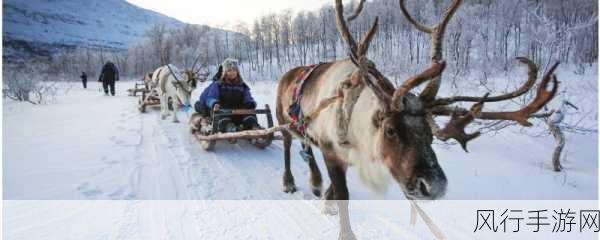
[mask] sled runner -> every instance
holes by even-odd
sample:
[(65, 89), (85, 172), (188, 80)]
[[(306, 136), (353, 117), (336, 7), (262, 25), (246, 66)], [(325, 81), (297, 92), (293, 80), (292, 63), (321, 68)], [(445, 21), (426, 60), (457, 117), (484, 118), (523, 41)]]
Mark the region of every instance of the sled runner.
[[(231, 143), (235, 143), (238, 139), (244, 139), (248, 140), (259, 149), (263, 149), (270, 145), (273, 139), (275, 140), (274, 132), (280, 131), (286, 127), (282, 126), (273, 127), (273, 121), (270, 109), (266, 104), (264, 109), (223, 109), (212, 112), (211, 116), (207, 119), (203, 117), (198, 113), (193, 114), (190, 118), (190, 129), (193, 136), (199, 141), (202, 148), (207, 151), (211, 151), (218, 140), (227, 140)], [(251, 115), (249, 114), (261, 115), (265, 115), (267, 119), (267, 129), (240, 130), (230, 131), (220, 131), (216, 123), (221, 119), (238, 115)], [(240, 126), (235, 129), (242, 129)]]

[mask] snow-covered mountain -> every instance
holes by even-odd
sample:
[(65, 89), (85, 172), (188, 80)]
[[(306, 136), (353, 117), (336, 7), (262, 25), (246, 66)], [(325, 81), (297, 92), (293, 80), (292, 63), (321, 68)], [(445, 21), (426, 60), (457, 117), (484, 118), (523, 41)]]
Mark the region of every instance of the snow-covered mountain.
[(46, 56), (59, 49), (79, 46), (97, 48), (125, 49), (131, 43), (143, 37), (146, 30), (157, 23), (164, 23), (171, 27), (183, 25), (183, 23), (175, 19), (131, 4), (123, 0), (3, 0), (3, 32), (4, 58), (11, 57), (21, 58), (38, 55)]

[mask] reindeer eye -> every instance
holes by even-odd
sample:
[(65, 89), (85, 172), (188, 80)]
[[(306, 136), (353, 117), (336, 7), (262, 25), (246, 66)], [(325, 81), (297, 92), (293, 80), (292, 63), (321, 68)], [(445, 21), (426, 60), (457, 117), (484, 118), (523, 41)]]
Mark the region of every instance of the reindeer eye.
[(385, 133), (387, 137), (394, 137), (396, 135), (396, 131), (391, 127), (387, 127), (385, 130)]

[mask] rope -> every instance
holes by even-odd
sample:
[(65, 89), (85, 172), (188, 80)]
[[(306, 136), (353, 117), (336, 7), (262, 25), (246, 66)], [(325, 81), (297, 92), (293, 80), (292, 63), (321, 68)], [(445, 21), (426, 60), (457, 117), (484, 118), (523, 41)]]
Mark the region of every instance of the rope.
[(433, 221), (418, 205), (416, 201), (410, 200), (409, 201), (411, 205), (411, 208), (410, 225), (414, 226), (416, 223), (416, 217), (417, 213), (419, 214), (424, 221), (426, 225), (438, 240), (443, 240), (447, 239), (445, 236)]
[[(168, 64), (166, 65), (170, 72), (170, 73), (175, 79), (178, 84), (181, 85), (181, 86), (186, 92), (191, 93), (191, 91), (185, 87), (184, 86), (182, 83), (177, 77), (174, 73), (172, 69), (170, 68), (170, 64)], [(164, 93), (164, 86), (161, 85), (161, 89), (163, 90)], [(174, 84), (175, 88), (177, 88), (177, 84)], [(166, 83), (167, 82), (163, 83), (166, 84)]]
[(171, 74), (175, 79), (177, 82), (181, 82), (180, 81), (175, 75), (173, 72), (174, 71), (170, 68), (170, 64), (168, 64), (166, 65), (169, 70)]
[(307, 115), (304, 116), (303, 121), (305, 125), (308, 125), (313, 119), (317, 118), (320, 113), (332, 104), (343, 97), (344, 96), (334, 96), (325, 99), (320, 102), (317, 107), (313, 110)]

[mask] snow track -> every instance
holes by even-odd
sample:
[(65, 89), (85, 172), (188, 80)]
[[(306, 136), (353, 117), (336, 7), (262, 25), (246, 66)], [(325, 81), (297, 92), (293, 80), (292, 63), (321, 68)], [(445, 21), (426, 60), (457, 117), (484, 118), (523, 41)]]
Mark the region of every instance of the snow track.
[[(293, 143), (291, 167), (299, 191), (293, 194), (282, 193), (283, 153), (282, 141), (276, 141), (264, 150), (257, 149), (243, 139), (232, 145), (224, 141), (218, 142), (213, 152), (205, 152), (190, 134), (186, 123), (189, 113), (179, 112), (180, 123), (160, 119), (158, 109), (150, 108), (143, 114), (137, 110), (137, 98), (125, 96), (124, 89), (133, 83), (123, 82), (116, 87), (120, 92), (113, 98), (92, 90), (72, 90), (68, 96), (60, 96), (56, 104), (36, 105), (6, 101), (3, 121), (4, 194), (4, 199), (66, 199), (125, 200), (129, 199), (148, 200), (202, 199), (219, 200), (252, 199), (261, 200), (290, 199), (314, 199), (308, 184), (309, 168), (297, 153), (300, 147), (297, 141)], [(497, 136), (482, 136), (470, 145), (471, 152), (467, 154), (455, 146), (434, 145), (439, 161), (450, 182), (446, 199), (594, 199), (597, 194), (597, 135), (570, 135), (566, 150), (569, 155), (563, 162), (566, 172), (552, 173), (549, 158), (553, 145), (552, 137), (534, 138), (507, 131)], [(371, 194), (358, 180), (354, 168), (350, 168), (348, 181), (351, 199), (404, 199), (397, 185), (392, 183), (386, 195)], [(274, 106), (273, 83), (253, 85), (257, 102)], [(323, 188), (327, 189), (329, 182), (320, 151), (314, 151), (324, 179)], [(489, 185), (502, 191), (482, 191), (472, 192), (468, 189), (486, 189)], [(202, 86), (193, 93), (194, 100), (202, 90)], [(537, 155), (523, 155), (522, 152), (535, 152)]]
[[(143, 114), (137, 110), (137, 98), (127, 97), (124, 90), (133, 83), (121, 81), (117, 86), (118, 96), (110, 97), (93, 90), (72, 90), (69, 95), (59, 97), (56, 104), (36, 105), (4, 101), (3, 125), (4, 190), (4, 199), (125, 199), (153, 200), (198, 199), (221, 200), (250, 199), (262, 200), (289, 199), (315, 199), (308, 185), (309, 169), (297, 153), (300, 147), (297, 141), (293, 143), (291, 167), (299, 191), (293, 194), (282, 193), (283, 153), (282, 141), (276, 141), (264, 150), (257, 149), (243, 139), (232, 145), (224, 141), (218, 142), (213, 152), (205, 152), (188, 132), (187, 119), (190, 113), (178, 112), (181, 123), (172, 123), (169, 119), (161, 120), (157, 108), (150, 108)], [(566, 150), (568, 154), (563, 163), (566, 171), (559, 173), (551, 172), (549, 158), (553, 145), (553, 138), (534, 138), (507, 131), (497, 136), (484, 136), (471, 143), (471, 153), (466, 154), (454, 146), (434, 145), (439, 160), (450, 182), (446, 199), (499, 199), (503, 198), (524, 199), (594, 199), (597, 194), (597, 135), (570, 135)], [(351, 199), (404, 199), (396, 184), (391, 184), (387, 195), (373, 194), (360, 183), (354, 169), (350, 168), (348, 181)], [(253, 85), (256, 101), (274, 106), (273, 83)], [(315, 148), (315, 155), (323, 175), (323, 189), (327, 188), (329, 183), (320, 152)], [(489, 185), (503, 191), (485, 191), (469, 192), (471, 188), (486, 189)], [(202, 89), (201, 85), (192, 95), (194, 100)], [(526, 151), (539, 153), (535, 155), (522, 155)], [(541, 185), (549, 186), (540, 190)]]
[[(282, 142), (277, 141), (262, 151), (242, 139), (235, 144), (218, 142), (213, 152), (205, 152), (188, 132), (186, 112), (178, 112), (180, 123), (160, 119), (158, 109), (149, 108), (143, 115), (137, 109), (137, 98), (125, 97), (124, 89), (134, 83), (121, 81), (117, 86), (120, 91), (116, 97), (101, 96), (97, 91), (73, 90), (71, 94), (59, 97), (58, 103), (37, 106), (9, 101), (4, 102), (3, 139), (4, 239), (332, 239), (336, 239), (339, 230), (338, 218), (321, 213), (322, 202), (315, 199), (308, 185), (309, 169), (297, 153), (300, 147), (296, 141), (293, 145), (291, 165), (298, 191), (293, 194), (282, 193), (283, 153)], [(523, 156), (522, 152), (550, 153), (552, 139), (534, 139), (509, 134), (483, 137), (470, 145), (471, 153), (465, 155), (459, 147), (434, 145), (440, 162), (449, 179), (447, 199), (597, 199), (597, 135), (572, 135), (566, 150), (572, 154), (564, 163), (566, 172), (553, 173), (545, 155)], [(407, 201), (353, 201), (350, 205), (352, 225), (357, 237), (365, 239), (434, 239), (422, 222), (415, 227), (408, 224), (409, 209)], [(347, 177), (351, 199), (404, 199), (398, 187), (392, 183), (386, 195), (370, 193), (360, 182), (352, 167)], [(451, 239), (471, 239), (472, 225), (464, 226), (454, 221), (455, 217), (438, 208), (436, 222)], [(273, 84), (255, 85), (257, 102), (274, 105)], [(320, 152), (315, 149), (315, 155), (324, 178), (323, 189), (327, 188), (329, 181)], [(108, 201), (73, 201), (69, 200), (112, 200)], [(54, 201), (19, 201), (29, 199)], [(464, 219), (471, 219), (473, 215), (463, 215)]]
[[(308, 169), (306, 163), (295, 157), (294, 169), (299, 187), (307, 191), (289, 195), (281, 192), (281, 178), (283, 162), (282, 143), (276, 142), (265, 150), (260, 150), (243, 140), (235, 144), (219, 141), (214, 152), (205, 152), (187, 131), (187, 113), (179, 112), (181, 123), (172, 123), (169, 119), (161, 120), (157, 109), (149, 108), (147, 113), (141, 114), (136, 108), (136, 98), (120, 96), (115, 97), (97, 96), (98, 92), (82, 91), (74, 96), (65, 96), (62, 101), (72, 102), (72, 108), (61, 110), (81, 113), (90, 112), (87, 108), (96, 108), (93, 114), (83, 114), (78, 118), (60, 117), (63, 112), (58, 112), (45, 129), (54, 131), (45, 143), (38, 143), (45, 148), (55, 148), (44, 152), (33, 149), (25, 154), (28, 142), (11, 142), (12, 145), (18, 145), (22, 152), (5, 155), (8, 160), (18, 155), (32, 164), (38, 159), (61, 160), (60, 165), (42, 166), (55, 168), (63, 171), (73, 168), (64, 166), (77, 166), (87, 162), (92, 165), (85, 171), (77, 172), (78, 177), (68, 179), (70, 184), (77, 183), (74, 188), (51, 194), (47, 192), (27, 191), (21, 195), (13, 194), (13, 185), (7, 185), (7, 197), (19, 199), (43, 199), (53, 195), (63, 199), (234, 199), (295, 199), (312, 198), (312, 194), (308, 191)], [(70, 127), (86, 125), (90, 123), (86, 130), (92, 140), (85, 140)], [(43, 109), (33, 109), (32, 113), (36, 119), (45, 118)], [(59, 159), (50, 153), (58, 149), (65, 151), (66, 157)], [(20, 174), (24, 177), (34, 173), (30, 170), (18, 170), (7, 175)], [(86, 145), (86, 152), (76, 157), (77, 150)], [(18, 135), (13, 128), (5, 128), (9, 135)], [(103, 126), (95, 125), (93, 121), (102, 118)], [(9, 161), (8, 170), (13, 166), (20, 166), (15, 162)], [(60, 134), (58, 128), (68, 132)], [(35, 180), (25, 184), (38, 184)]]

